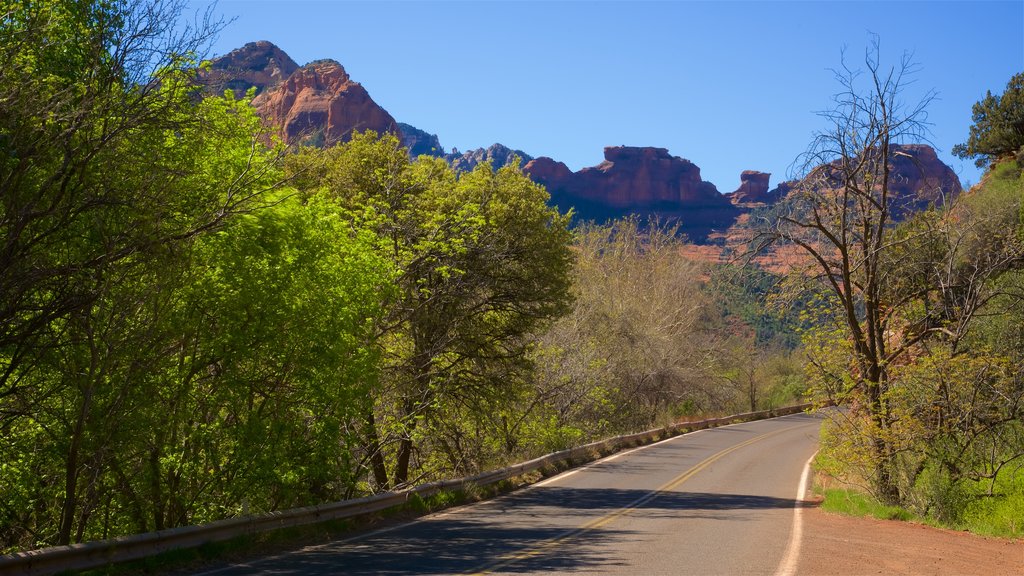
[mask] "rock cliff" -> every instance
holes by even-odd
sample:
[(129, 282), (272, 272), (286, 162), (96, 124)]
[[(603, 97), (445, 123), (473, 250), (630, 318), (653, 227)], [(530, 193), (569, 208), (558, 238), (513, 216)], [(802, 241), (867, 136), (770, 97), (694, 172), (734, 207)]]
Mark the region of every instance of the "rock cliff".
[[(962, 192), (962, 187), (958, 178), (953, 170), (939, 159), (935, 151), (931, 146), (920, 144), (893, 145), (890, 161), (891, 168), (889, 194), (894, 219), (899, 220), (908, 214), (922, 210), (931, 205), (942, 205)], [(777, 187), (766, 194), (767, 202), (771, 203), (783, 199), (795, 188), (801, 185), (801, 180), (791, 180), (780, 183)], [(820, 166), (811, 171), (811, 175), (822, 175), (829, 166)], [(837, 180), (835, 186), (840, 186)]]
[(736, 190), (728, 195), (731, 202), (736, 205), (768, 204), (773, 202), (778, 199), (769, 194), (769, 183), (771, 174), (757, 171), (747, 170), (742, 172), (740, 177), (741, 181), (740, 187)]
[(200, 75), (209, 92), (220, 94), (229, 89), (235, 93), (236, 98), (242, 97), (249, 88), (256, 88), (257, 95), (268, 88), (280, 84), (299, 68), (298, 64), (272, 42), (257, 40), (211, 61), (211, 67)]
[(398, 127), (401, 132), (402, 143), (409, 151), (411, 157), (415, 158), (421, 155), (425, 155), (437, 157), (444, 157), (446, 153), (439, 140), (437, 134), (431, 134), (408, 124), (399, 122)]
[(390, 132), (401, 134), (397, 123), (389, 113), (373, 101), (366, 90), (359, 83), (352, 81), (341, 64), (333, 60), (318, 60), (296, 69), (284, 82), (263, 92), (253, 100), (253, 105), (262, 116), (279, 129), (279, 134), (286, 143), (302, 142), (307, 144), (327, 146), (348, 140), (355, 131), (373, 130), (379, 133)]
[(712, 230), (728, 228), (740, 212), (714, 185), (701, 179), (699, 167), (688, 160), (670, 155), (664, 148), (618, 146), (604, 148), (605, 161), (596, 166), (572, 172), (565, 165), (548, 158), (538, 158), (528, 163), (524, 170), (531, 178), (547, 187), (555, 203), (563, 210), (574, 206), (580, 219), (601, 221), (611, 217), (632, 213), (644, 216), (657, 216), (665, 220), (677, 220), (683, 232), (695, 240), (704, 240)]

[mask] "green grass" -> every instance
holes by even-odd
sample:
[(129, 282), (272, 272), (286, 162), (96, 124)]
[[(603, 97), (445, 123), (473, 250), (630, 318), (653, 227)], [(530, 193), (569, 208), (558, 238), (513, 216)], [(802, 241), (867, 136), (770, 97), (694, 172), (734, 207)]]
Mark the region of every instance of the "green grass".
[(995, 496), (984, 496), (984, 485), (976, 485), (974, 496), (961, 513), (957, 527), (982, 535), (1009, 538), (1024, 538), (1024, 468), (1019, 468), (1013, 471), (1001, 474), (996, 487)]
[(901, 508), (882, 504), (867, 494), (852, 489), (830, 488), (824, 491), (824, 501), (821, 507), (825, 511), (860, 517), (868, 516), (886, 520), (898, 520), (907, 521), (915, 518), (911, 513)]

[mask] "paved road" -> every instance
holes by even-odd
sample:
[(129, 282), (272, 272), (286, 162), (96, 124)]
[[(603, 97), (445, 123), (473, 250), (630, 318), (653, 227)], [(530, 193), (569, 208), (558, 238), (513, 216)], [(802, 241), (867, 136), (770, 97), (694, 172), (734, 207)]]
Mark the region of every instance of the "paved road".
[(820, 419), (803, 414), (696, 432), (610, 457), (497, 499), (432, 515), (408, 524), (354, 538), (207, 572), (221, 576), (248, 574), (282, 575), (333, 574), (540, 574), (563, 573), (614, 574), (774, 574), (779, 567), (789, 542), (794, 518), (795, 497), (803, 467), (816, 448)]

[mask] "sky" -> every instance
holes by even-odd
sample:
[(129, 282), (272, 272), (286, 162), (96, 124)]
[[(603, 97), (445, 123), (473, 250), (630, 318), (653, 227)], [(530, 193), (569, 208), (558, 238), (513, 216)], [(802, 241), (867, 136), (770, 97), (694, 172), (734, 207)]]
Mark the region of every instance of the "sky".
[[(334, 58), (397, 120), (438, 135), (443, 147), (463, 151), (499, 142), (533, 156), (550, 156), (576, 170), (602, 162), (604, 146), (659, 146), (698, 165), (702, 176), (726, 193), (738, 188), (741, 170), (772, 172), (772, 186), (794, 174), (794, 161), (826, 123), (816, 113), (831, 107), (831, 97), (841, 89), (832, 72), (845, 61), (862, 70), (865, 50), (877, 34), (883, 66), (895, 66), (906, 52), (919, 67), (903, 95), (907, 103), (915, 103), (931, 90), (938, 96), (929, 106), (930, 142), (967, 185), (981, 178), (972, 161), (953, 157), (950, 149), (968, 138), (972, 105), (990, 91), (1000, 94), (1013, 74), (1024, 72), (1024, 1), (941, 1), (796, 1), (648, 1), (329, 1), (220, 0), (213, 9), (230, 22), (213, 45), (211, 55), (222, 55), (253, 40), (270, 40), (301, 65), (316, 59)], [(191, 1), (190, 10), (203, 9), (209, 2)]]

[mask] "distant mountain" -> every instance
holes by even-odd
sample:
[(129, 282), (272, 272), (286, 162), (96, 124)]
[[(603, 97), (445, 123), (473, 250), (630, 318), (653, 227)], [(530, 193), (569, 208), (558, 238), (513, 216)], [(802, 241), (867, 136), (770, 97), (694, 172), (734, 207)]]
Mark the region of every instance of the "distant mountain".
[(209, 71), (201, 74), (201, 80), (210, 92), (221, 92), (226, 88), (234, 90), (239, 97), (249, 88), (256, 88), (257, 94), (252, 104), (286, 143), (302, 143), (326, 146), (348, 140), (353, 132), (371, 129), (381, 133), (400, 133), (397, 123), (391, 115), (374, 101), (362, 85), (352, 80), (341, 64), (333, 60), (318, 60), (300, 67), (278, 47), (266, 40), (248, 44), (212, 61)]
[(408, 124), (399, 122), (398, 126), (401, 132), (403, 145), (409, 150), (410, 156), (415, 157), (423, 155), (438, 157), (445, 157), (446, 153), (441, 145), (437, 135), (426, 132)]
[(447, 153), (436, 135), (427, 132), (405, 123), (399, 123), (403, 145), (408, 149), (411, 156), (416, 157), (422, 155), (444, 158), (458, 171), (470, 171), (483, 162), (491, 162), (492, 169), (498, 169), (510, 163), (513, 158), (519, 156), (520, 166), (534, 158), (521, 150), (513, 150), (499, 143), (493, 144), (487, 148), (479, 148), (465, 152), (459, 152), (456, 148)]
[[(739, 189), (722, 195), (713, 184), (702, 180), (699, 167), (684, 158), (670, 155), (664, 148), (618, 146), (605, 148), (605, 161), (574, 173), (563, 163), (548, 157), (536, 158), (498, 143), (466, 152), (444, 149), (437, 135), (397, 121), (371, 98), (363, 85), (353, 81), (339, 62), (323, 59), (300, 66), (272, 42), (262, 41), (248, 44), (215, 60), (200, 77), (209, 92), (218, 93), (230, 88), (239, 98), (248, 88), (257, 90), (253, 105), (285, 142), (327, 146), (348, 140), (353, 132), (369, 129), (397, 134), (412, 156), (427, 155), (444, 158), (457, 170), (467, 171), (488, 160), (497, 169), (519, 157), (525, 173), (548, 188), (554, 204), (564, 211), (573, 208), (578, 219), (603, 221), (631, 214), (679, 222), (682, 231), (696, 242), (723, 243), (750, 219), (745, 216), (752, 210), (782, 202), (799, 182), (789, 181), (770, 189), (770, 173), (749, 170), (742, 172)], [(899, 215), (942, 202), (942, 195), (956, 195), (961, 185), (952, 170), (938, 159), (933, 149), (924, 145), (897, 146), (893, 159), (893, 194)]]
[(520, 150), (513, 150), (499, 143), (495, 143), (486, 149), (480, 148), (462, 153), (455, 150), (444, 156), (456, 170), (469, 171), (473, 169), (479, 164), (490, 161), (495, 170), (511, 163), (514, 157), (518, 157), (520, 166), (534, 159), (533, 157)]
[[(954, 171), (940, 160), (932, 146), (920, 144), (892, 145), (889, 162), (890, 166), (889, 190), (891, 202), (890, 207), (896, 220), (902, 220), (906, 215), (921, 211), (932, 205), (937, 206), (942, 205), (961, 193), (962, 186)], [(784, 200), (791, 190), (799, 185), (801, 181), (785, 181), (774, 189), (764, 194), (760, 201), (769, 204)], [(834, 168), (830, 165), (821, 165), (812, 170), (811, 175), (828, 183), (831, 179), (835, 184), (826, 184), (827, 187), (839, 187), (838, 176), (829, 175)]]
[(712, 230), (726, 228), (734, 222), (740, 211), (712, 184), (701, 179), (700, 168), (688, 160), (670, 155), (665, 148), (616, 146), (604, 148), (605, 161), (599, 164), (573, 173), (564, 164), (545, 157), (536, 159), (527, 164), (524, 170), (531, 178), (547, 187), (554, 203), (564, 210), (574, 206), (580, 219), (601, 221), (629, 213), (678, 221), (682, 231), (695, 240), (705, 240)]

